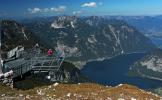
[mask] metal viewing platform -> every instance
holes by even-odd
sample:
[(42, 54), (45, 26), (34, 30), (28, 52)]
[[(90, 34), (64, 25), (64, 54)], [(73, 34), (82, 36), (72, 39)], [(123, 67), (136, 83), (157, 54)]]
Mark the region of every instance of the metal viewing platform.
[(19, 57), (15, 59), (10, 60), (6, 60), (6, 62), (4, 64), (3, 71), (4, 73), (10, 70), (14, 71), (13, 72), (13, 78), (15, 78), (21, 76), (26, 73), (30, 71), (36, 71), (40, 72), (44, 71), (49, 72), (57, 72), (61, 66), (61, 65), (63, 62), (65, 57), (62, 56), (64, 56), (63, 51), (62, 51), (57, 54), (57, 52), (56, 50), (56, 54), (54, 54), (50, 56), (46, 54), (41, 53), (40, 49), (36, 48), (30, 50), (29, 51), (25, 51), (21, 52), (20, 57)]

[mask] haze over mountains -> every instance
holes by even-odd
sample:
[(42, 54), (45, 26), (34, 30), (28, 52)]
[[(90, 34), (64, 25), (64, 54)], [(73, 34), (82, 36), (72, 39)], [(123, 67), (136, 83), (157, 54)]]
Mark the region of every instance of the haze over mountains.
[(106, 18), (112, 19), (116, 19), (125, 20), (129, 25), (133, 26), (139, 31), (152, 40), (153, 43), (157, 46), (161, 48), (162, 48), (162, 26), (161, 28), (162, 24), (162, 16), (160, 15), (158, 16), (106, 16)]
[(157, 37), (161, 37), (162, 35), (162, 16), (158, 15), (160, 16), (117, 16), (113, 18), (125, 20), (126, 21), (131, 25), (133, 26), (141, 32), (145, 34), (146, 36), (150, 37), (152, 36)]

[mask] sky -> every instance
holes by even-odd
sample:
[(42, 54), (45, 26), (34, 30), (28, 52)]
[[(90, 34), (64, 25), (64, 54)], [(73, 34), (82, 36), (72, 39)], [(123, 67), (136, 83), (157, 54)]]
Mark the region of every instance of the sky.
[(111, 15), (130, 16), (135, 16), (152, 15), (150, 16), (158, 15), (162, 15), (162, 0), (0, 0), (0, 17), (24, 17), (43, 16), (48, 16), (67, 15), (71, 15), (86, 16), (99, 15), (97, 16), (107, 15)]

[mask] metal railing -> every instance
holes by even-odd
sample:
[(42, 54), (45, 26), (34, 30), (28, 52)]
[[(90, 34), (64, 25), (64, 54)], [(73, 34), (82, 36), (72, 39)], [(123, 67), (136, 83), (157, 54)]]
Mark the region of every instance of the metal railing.
[(20, 57), (21, 59), (20, 60), (18, 59), (12, 60), (10, 63), (10, 61), (7, 63), (5, 63), (11, 65), (10, 69), (13, 70), (14, 74), (14, 77), (17, 77), (22, 75), (32, 70), (42, 71), (40, 70), (47, 71), (58, 71), (63, 61), (59, 62), (61, 61), (58, 61), (58, 59), (56, 55), (51, 56), (47, 56), (47, 54), (39, 52), (41, 51), (39, 50), (32, 49), (24, 52), (21, 52)]

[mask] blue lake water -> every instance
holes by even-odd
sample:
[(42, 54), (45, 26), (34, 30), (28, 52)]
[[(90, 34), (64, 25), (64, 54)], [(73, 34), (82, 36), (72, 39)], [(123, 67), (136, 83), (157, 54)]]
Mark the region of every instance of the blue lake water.
[(81, 71), (82, 74), (86, 76), (90, 79), (98, 83), (105, 85), (115, 86), (122, 83), (123, 84), (125, 83), (137, 86), (138, 87), (144, 89), (148, 89), (162, 87), (162, 81), (154, 80), (145, 78), (137, 77), (129, 77), (127, 74), (131, 65), (140, 58), (144, 56), (144, 54), (142, 53), (131, 53), (133, 54), (128, 54), (117, 56), (108, 60), (100, 61), (96, 61), (87, 63)]

